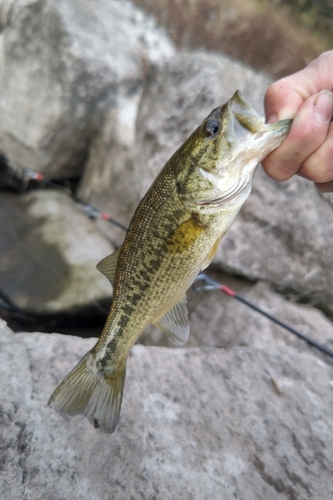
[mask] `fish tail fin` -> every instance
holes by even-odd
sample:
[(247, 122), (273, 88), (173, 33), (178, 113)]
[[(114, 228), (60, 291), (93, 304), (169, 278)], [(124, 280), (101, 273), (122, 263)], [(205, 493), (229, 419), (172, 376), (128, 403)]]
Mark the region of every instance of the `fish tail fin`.
[(126, 370), (126, 363), (124, 363), (113, 373), (105, 373), (97, 368), (92, 352), (88, 352), (75, 367), (56, 388), (50, 398), (48, 405), (58, 411), (72, 415), (81, 414), (85, 415), (94, 427), (99, 429), (104, 432), (111, 433), (115, 430), (119, 417), (122, 399)]

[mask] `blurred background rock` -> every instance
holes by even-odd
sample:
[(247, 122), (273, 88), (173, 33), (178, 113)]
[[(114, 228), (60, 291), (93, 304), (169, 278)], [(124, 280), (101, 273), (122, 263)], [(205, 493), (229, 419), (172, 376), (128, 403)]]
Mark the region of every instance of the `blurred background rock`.
[(165, 28), (177, 47), (184, 49), (203, 48), (210, 51), (224, 52), (259, 70), (263, 70), (275, 78), (279, 78), (302, 68), (323, 51), (331, 48), (333, 39), (333, 6), (331, 0), (185, 0), (181, 2), (177, 0), (161, 0), (157, 3), (152, 0), (134, 0), (136, 4), (152, 14)]
[[(0, 164), (0, 280), (1, 314), (16, 329), (26, 328), (52, 330), (56, 325), (66, 331), (74, 324), (82, 334), (86, 325), (88, 333), (99, 333), (112, 297), (111, 285), (94, 268), (99, 260), (122, 242), (124, 232), (101, 218), (88, 219), (85, 205), (72, 201), (70, 196), (89, 204), (127, 226), (137, 205), (152, 181), (169, 157), (212, 109), (227, 100), (237, 88), (249, 104), (262, 113), (262, 97), (272, 80), (302, 68), (332, 43), (333, 33), (330, 2), (241, 0), (195, 0), (179, 2), (175, 0), (121, 2), (78, 0), (0, 0), (0, 149), (2, 153)], [(332, 317), (333, 287), (331, 258), (333, 213), (330, 196), (317, 193), (311, 184), (297, 177), (279, 185), (258, 171), (251, 197), (223, 242), (213, 263), (213, 270), (244, 278), (251, 283), (262, 280), (287, 297), (319, 307)]]

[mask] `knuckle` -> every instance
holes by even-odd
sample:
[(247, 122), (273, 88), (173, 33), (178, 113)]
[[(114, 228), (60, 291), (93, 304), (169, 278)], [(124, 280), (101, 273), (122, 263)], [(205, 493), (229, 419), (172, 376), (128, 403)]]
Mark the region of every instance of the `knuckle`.
[(307, 149), (316, 149), (321, 146), (324, 141), (328, 131), (329, 124), (315, 118), (312, 113), (307, 112), (304, 117), (304, 112), (302, 118), (295, 119), (294, 122), (292, 131), (295, 139), (300, 143)]
[(321, 74), (322, 71), (325, 71), (332, 66), (333, 62), (333, 50), (332, 50), (321, 53), (317, 58), (310, 62), (307, 68), (311, 68), (309, 69), (316, 71), (317, 74)]

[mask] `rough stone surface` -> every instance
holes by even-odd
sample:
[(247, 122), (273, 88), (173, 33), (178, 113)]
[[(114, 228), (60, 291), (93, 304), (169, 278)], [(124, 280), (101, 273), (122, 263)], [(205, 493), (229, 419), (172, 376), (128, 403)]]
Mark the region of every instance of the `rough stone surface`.
[(47, 190), (21, 195), (6, 193), (0, 193), (0, 295), (22, 312), (35, 315), (73, 314), (79, 311), (87, 315), (97, 308), (99, 301), (110, 301), (112, 290), (110, 283), (96, 268), (96, 264), (103, 258), (114, 250), (95, 225), (67, 195), (55, 190)]
[(79, 0), (38, 0), (23, 8), (12, 2), (13, 16), (9, 23), (7, 2), (0, 3), (0, 21), (8, 24), (3, 36), (3, 63), (0, 85), (0, 147), (13, 163), (43, 173), (46, 178), (72, 177), (81, 173), (88, 157), (94, 154), (93, 145), (99, 134), (105, 120), (112, 118), (111, 130), (104, 131), (110, 141), (115, 135), (115, 131), (121, 130), (127, 115), (130, 129), (133, 112), (138, 101), (145, 72), (151, 61), (161, 59), (172, 51), (172, 45), (161, 30), (137, 8), (127, 1), (120, 2)]
[(14, 21), (15, 17), (17, 16), (21, 9), (28, 5), (32, 4), (36, 2), (36, 0), (0, 0), (0, 32), (6, 28), (10, 24)]
[(309, 181), (296, 177), (284, 183), (278, 183), (268, 178), (260, 169), (256, 176), (252, 193), (235, 222), (223, 240), (214, 262), (225, 270), (245, 276), (251, 279), (264, 279), (274, 284), (277, 289), (295, 296), (300, 300), (309, 300), (333, 312), (333, 269), (331, 249), (333, 245), (333, 204), (330, 195), (321, 195)]
[(228, 349), (169, 349), (153, 347), (135, 346), (129, 359), (127, 380), (120, 423), (113, 435), (104, 435), (95, 430), (83, 417), (63, 417), (46, 406), (48, 398), (55, 385), (96, 340), (41, 334), (13, 334), (2, 321), (0, 328), (1, 413), (0, 428), (0, 486), (3, 500), (29, 500), (69, 498), (76, 500), (98, 500), (108, 498), (186, 499), (269, 500), (330, 500), (333, 495), (332, 473), (333, 467), (333, 365), (309, 350), (272, 342), (269, 347), (235, 347)]

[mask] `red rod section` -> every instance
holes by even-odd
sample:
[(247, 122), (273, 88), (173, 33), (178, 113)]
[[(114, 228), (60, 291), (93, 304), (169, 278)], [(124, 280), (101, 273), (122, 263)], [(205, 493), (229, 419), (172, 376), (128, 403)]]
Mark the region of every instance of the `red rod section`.
[(236, 292), (228, 287), (224, 285), (221, 285), (220, 288), (221, 291), (230, 296), (234, 297), (236, 294)]

